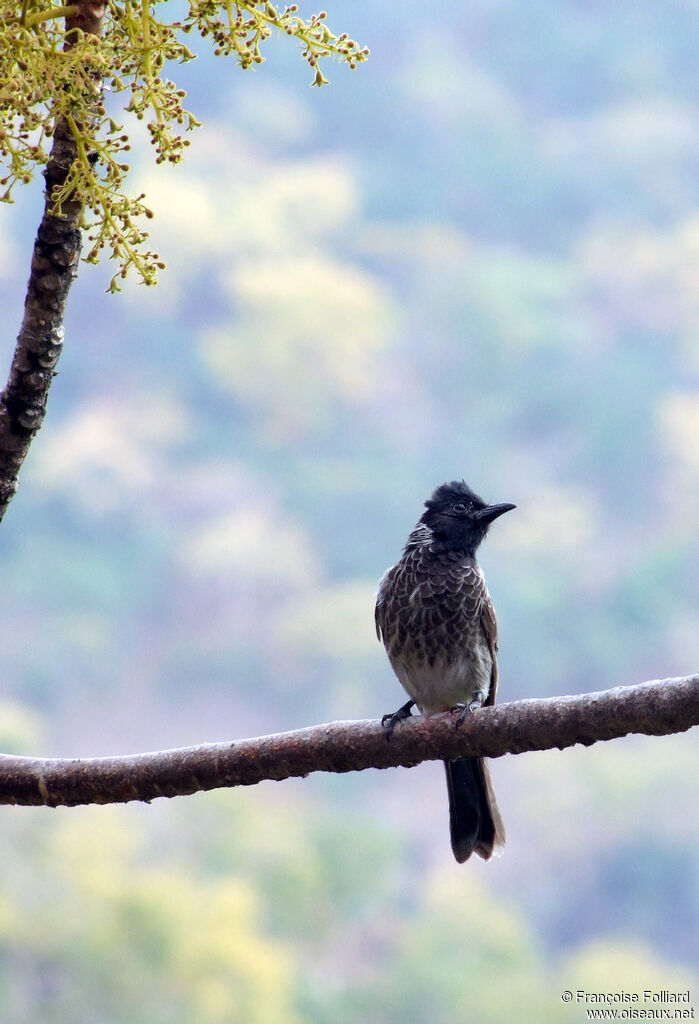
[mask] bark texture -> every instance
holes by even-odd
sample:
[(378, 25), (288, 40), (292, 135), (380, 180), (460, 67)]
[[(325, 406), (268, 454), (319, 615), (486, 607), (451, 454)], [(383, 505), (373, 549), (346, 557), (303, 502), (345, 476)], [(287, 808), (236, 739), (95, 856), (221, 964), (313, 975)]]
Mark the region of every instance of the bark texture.
[(489, 757), (593, 743), (635, 733), (654, 736), (682, 732), (699, 723), (699, 674), (581, 695), (528, 700), (481, 709), (467, 718), (458, 730), (450, 713), (410, 720), (398, 725), (389, 740), (377, 721), (338, 722), (265, 737), (144, 754), (90, 759), (42, 759), (0, 755), (0, 803), (47, 806), (118, 803), (191, 794), (199, 791), (304, 776), (316, 771), (345, 772), (370, 768), (409, 767), (425, 760), (484, 755)]
[[(51, 155), (45, 170), (46, 194), (44, 211), (34, 246), (22, 325), (18, 337), (7, 384), (0, 397), (0, 521), (17, 489), (19, 471), (35, 435), (43, 422), (48, 394), (62, 348), (64, 311), (69, 289), (76, 275), (81, 245), (80, 218), (82, 205), (76, 201), (64, 204), (62, 217), (50, 214), (53, 187), (62, 185), (77, 154), (76, 144), (67, 122), (61, 118), (55, 126)], [(70, 47), (76, 30), (101, 36), (105, 5), (94, 0), (81, 0), (74, 15), (66, 19), (66, 48)]]

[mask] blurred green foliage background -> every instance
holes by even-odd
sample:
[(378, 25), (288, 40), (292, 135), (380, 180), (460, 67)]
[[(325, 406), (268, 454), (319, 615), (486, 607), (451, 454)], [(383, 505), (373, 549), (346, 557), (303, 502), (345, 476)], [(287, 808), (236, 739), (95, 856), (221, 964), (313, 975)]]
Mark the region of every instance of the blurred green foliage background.
[[(0, 748), (25, 754), (98, 755), (255, 735), (343, 717), (376, 717), (404, 701), (373, 630), (373, 593), (436, 484), (461, 475), (490, 501), (515, 501), (519, 510), (494, 528), (482, 554), (501, 629), (501, 700), (590, 690), (697, 671), (699, 422), (699, 17), (690, 1), (447, 0), (435, 11), (409, 0), (330, 6), (331, 23), (373, 48), (370, 62), (355, 73), (336, 67), (328, 89), (310, 91), (307, 68), (284, 40), (269, 45), (267, 64), (248, 74), (205, 54), (177, 78), (204, 124), (181, 167), (151, 169), (145, 144), (134, 158), (136, 182), (157, 212), (152, 239), (169, 264), (157, 291), (130, 285), (119, 299), (102, 294), (113, 271), (83, 267), (68, 304), (67, 343), (45, 421), (0, 534), (3, 689)], [(562, 990), (685, 989), (693, 985), (699, 903), (695, 740), (686, 735), (506, 758), (492, 766), (510, 840), (501, 861), (458, 867), (451, 859), (441, 765), (273, 784), (140, 807), (0, 810), (0, 1019), (15, 1024), (236, 1024), (572, 1022), (583, 1011), (560, 1002)], [(0, 222), (0, 289), (8, 366), (42, 197), (38, 182)]]

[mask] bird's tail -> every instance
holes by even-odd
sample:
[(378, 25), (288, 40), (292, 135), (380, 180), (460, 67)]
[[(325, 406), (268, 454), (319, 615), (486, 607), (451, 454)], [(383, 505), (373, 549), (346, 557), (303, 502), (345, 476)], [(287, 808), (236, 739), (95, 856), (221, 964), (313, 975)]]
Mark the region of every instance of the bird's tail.
[(445, 761), (449, 799), (451, 846), (457, 862), (464, 863), (474, 851), (485, 860), (500, 852), (505, 843), (505, 830), (495, 797), (489, 773), (483, 758), (465, 758)]

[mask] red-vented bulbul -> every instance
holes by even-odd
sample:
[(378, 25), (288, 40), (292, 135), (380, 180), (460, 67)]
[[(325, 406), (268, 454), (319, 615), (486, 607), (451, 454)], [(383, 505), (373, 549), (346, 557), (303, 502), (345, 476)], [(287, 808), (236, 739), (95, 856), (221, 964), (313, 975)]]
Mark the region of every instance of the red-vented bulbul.
[[(488, 505), (461, 480), (439, 486), (425, 504), (426, 510), (409, 537), (399, 562), (384, 574), (379, 585), (375, 614), (377, 634), (385, 646), (396, 676), (411, 699), (396, 712), (382, 718), (389, 733), (399, 721), (410, 716), (414, 704), (426, 715), (452, 710), (458, 711), (457, 726), (467, 713), (495, 702), (498, 676), (497, 661), (497, 623), (485, 579), (475, 555), (490, 525), (500, 515), (516, 507), (511, 504)], [(445, 761), (449, 798), (451, 844), (457, 862), (465, 862), (474, 851), (486, 861), (505, 844), (505, 832), (484, 758), (460, 758)]]

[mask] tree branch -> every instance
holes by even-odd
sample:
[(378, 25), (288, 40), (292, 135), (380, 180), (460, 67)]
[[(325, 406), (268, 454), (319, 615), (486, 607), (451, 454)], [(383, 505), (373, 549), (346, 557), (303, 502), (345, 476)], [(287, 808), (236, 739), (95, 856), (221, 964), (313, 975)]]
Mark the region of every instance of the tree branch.
[(0, 755), (0, 803), (47, 806), (115, 803), (191, 794), (200, 791), (303, 776), (316, 771), (340, 772), (399, 766), (411, 767), (423, 761), (466, 755), (498, 756), (605, 741), (632, 733), (660, 735), (682, 732), (699, 723), (699, 674), (582, 695), (526, 700), (479, 710), (456, 729), (452, 715), (442, 714), (399, 724), (388, 742), (378, 721), (337, 722), (264, 737), (145, 754), (89, 759), (42, 759)]
[[(55, 126), (51, 153), (44, 174), (46, 182), (45, 206), (33, 251), (22, 325), (18, 337), (6, 388), (0, 395), (0, 521), (17, 489), (18, 474), (33, 438), (40, 428), (45, 414), (48, 393), (62, 348), (64, 311), (69, 289), (76, 275), (81, 243), (79, 225), (83, 201), (72, 200), (63, 204), (62, 217), (51, 214), (53, 189), (62, 185), (77, 154), (75, 139), (65, 119), (61, 117)], [(70, 49), (77, 30), (97, 36), (101, 35), (105, 6), (102, 0), (80, 0), (66, 17), (65, 49)], [(97, 97), (101, 83), (98, 79), (96, 83)]]

